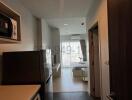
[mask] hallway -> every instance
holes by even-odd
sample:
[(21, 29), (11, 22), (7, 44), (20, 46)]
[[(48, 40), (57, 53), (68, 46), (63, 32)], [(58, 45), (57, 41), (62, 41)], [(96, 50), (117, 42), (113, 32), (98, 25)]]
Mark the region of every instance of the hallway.
[[(90, 69), (91, 66), (88, 67), (88, 73), (84, 82), (80, 77), (74, 77), (71, 68), (66, 71), (62, 70), (62, 76), (57, 78), (53, 81), (51, 90), (48, 88), (50, 87), (47, 80), (49, 78), (49, 74), (53, 73), (48, 70), (52, 70), (52, 66), (46, 68), (48, 62), (44, 59), (47, 55), (44, 55), (43, 60), (43, 69), (47, 69), (43, 71), (39, 70), (41, 72), (43, 72), (42, 77), (38, 79), (40, 80), (45, 82), (42, 86), (43, 92), (42, 90), (43, 95), (42, 96), (46, 97), (48, 95), (45, 93), (53, 92), (54, 90), (54, 100), (73, 100), (71, 99), (79, 100), (83, 100), (83, 96), (85, 100), (93, 100), (87, 95), (93, 92), (95, 95), (96, 89), (92, 87), (91, 82), (92, 84), (92, 80), (100, 79), (100, 82), (93, 81), (100, 84), (101, 89), (96, 86), (101, 91), (100, 96), (102, 100), (107, 100), (107, 97), (110, 93), (110, 76), (109, 63), (111, 56), (111, 54), (109, 58), (109, 50), (112, 50), (112, 54), (115, 50), (119, 50), (121, 53), (121, 57), (124, 56), (122, 52), (129, 50), (129, 45), (125, 46), (125, 43), (131, 43), (128, 41), (122, 41), (120, 40), (125, 39), (131, 40), (129, 34), (127, 38), (126, 33), (129, 31), (123, 28), (127, 24), (123, 24), (124, 20), (119, 23), (119, 20), (124, 18), (126, 14), (128, 16), (127, 6), (123, 6), (123, 2), (119, 3), (120, 9), (127, 8), (123, 10), (117, 9), (119, 10), (113, 10), (110, 5), (110, 1), (115, 2), (111, 0), (54, 0), (40, 0), (39, 2), (36, 0), (1, 0), (1, 2), (7, 6), (13, 13), (9, 15), (5, 13), (6, 17), (11, 20), (10, 18), (17, 20), (11, 15), (14, 13), (18, 14), (18, 17), (20, 17), (19, 22), (17, 22), (17, 31), (20, 30), (20, 32), (16, 32), (17, 38), (20, 41), (13, 40), (11, 35), (10, 39), (3, 37), (0, 46), (0, 56), (4, 52), (28, 51), (43, 50), (51, 49), (51, 62), (49, 65), (61, 64), (62, 57), (61, 52), (62, 50), (60, 42), (62, 41), (66, 42), (68, 40), (79, 40), (79, 43), (82, 44), (81, 48), (82, 54), (76, 57), (78, 59), (70, 60), (74, 62), (74, 61), (81, 62), (86, 61), (86, 55), (88, 57), (87, 61), (89, 61), (89, 54), (94, 51), (90, 51), (89, 47), (89, 43), (88, 39), (89, 31), (94, 24), (98, 23), (99, 29), (99, 65), (100, 74), (97, 76), (101, 78), (92, 78), (96, 74), (91, 75), (92, 71)], [(0, 70), (2, 74), (0, 74), (0, 82), (3, 82), (3, 71), (2, 66), (3, 68), (2, 61), (4, 60), (0, 60)], [(127, 90), (124, 85), (122, 81), (125, 78), (119, 77), (120, 81), (117, 81), (117, 85), (119, 82), (124, 87), (123, 91)], [(75, 68), (75, 73), (79, 72), (82, 76), (82, 70), (83, 70), (84, 74), (87, 70)], [(109, 40), (115, 39), (117, 41), (113, 43), (115, 47), (114, 49), (112, 44), (109, 49)], [(84, 50), (82, 50), (84, 40), (85, 40), (87, 46), (86, 50), (87, 54), (84, 53)], [(66, 57), (65, 63), (69, 65), (68, 61), (72, 58), (72, 54), (71, 57)], [(115, 26), (121, 26), (120, 30), (114, 32), (112, 31), (119, 27)], [(33, 74), (34, 71), (30, 71), (35, 78), (41, 75)], [(113, 12), (118, 15), (121, 14), (121, 18), (114, 16)], [(3, 25), (5, 29), (9, 28), (6, 23)], [(117, 51), (117, 55), (113, 56), (113, 59), (118, 58), (118, 51)], [(116, 72), (120, 72), (118, 76), (123, 75), (122, 70)], [(72, 51), (73, 45), (71, 48), (67, 48), (68, 51)], [(120, 61), (122, 66), (123, 69), (123, 65), (126, 62)], [(34, 83), (34, 80), (32, 84), (39, 82), (36, 78)], [(113, 33), (113, 35), (109, 38), (109, 33)], [(109, 20), (109, 17), (112, 17), (113, 20)], [(116, 45), (121, 41), (121, 45)], [(119, 0), (115, 1), (118, 5)], [(121, 37), (120, 32), (124, 36), (124, 37)], [(7, 32), (12, 34), (15, 32)], [(121, 50), (117, 47), (122, 47)], [(108, 11), (110, 7), (112, 10)], [(26, 79), (29, 75), (27, 73)], [(116, 9), (116, 3), (114, 7)], [(122, 13), (121, 11), (127, 11)], [(64, 39), (60, 38), (64, 36)], [(34, 70), (32, 67), (30, 70)], [(110, 23), (113, 25), (108, 25)], [(21, 70), (22, 74), (24, 72)], [(125, 57), (122, 59), (125, 60)], [(44, 94), (43, 91), (46, 91)], [(62, 95), (67, 96), (63, 97)], [(127, 20), (128, 22), (129, 16)], [(118, 23), (121, 25), (116, 24)], [(7, 76), (11, 77), (10, 75)], [(80, 40), (83, 40), (82, 42)], [(20, 76), (16, 75), (18, 77)], [(119, 34), (119, 39), (118, 37)], [(128, 55), (130, 54), (125, 54)]]
[(89, 96), (87, 92), (74, 92), (70, 93), (72, 92), (65, 93), (61, 93), (57, 92), (59, 93), (54, 93), (53, 95), (54, 99), (52, 100), (101, 100), (99, 99), (95, 99)]
[(61, 77), (58, 77), (53, 80), (53, 91), (56, 92), (85, 92), (89, 89), (87, 89), (88, 87), (88, 83), (84, 81), (83, 81), (81, 77), (73, 77), (72, 68), (62, 68), (61, 71)]

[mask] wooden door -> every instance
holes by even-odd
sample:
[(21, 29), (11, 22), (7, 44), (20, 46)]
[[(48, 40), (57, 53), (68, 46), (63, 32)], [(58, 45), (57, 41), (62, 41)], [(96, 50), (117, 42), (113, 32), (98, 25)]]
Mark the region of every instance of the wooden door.
[(132, 1), (130, 0), (108, 0), (108, 22), (109, 40), (109, 55), (110, 73), (110, 83), (111, 95), (113, 99), (114, 100), (132, 100), (132, 62), (132, 25), (131, 26), (132, 22)]
[(90, 69), (90, 94), (93, 96), (95, 96), (95, 77), (94, 74), (95, 76), (94, 69), (94, 50), (93, 39), (93, 35), (91, 31), (90, 30), (88, 35), (89, 39), (89, 55)]
[(94, 68), (95, 80), (94, 78), (95, 82), (95, 95), (96, 97), (100, 97), (100, 69), (99, 64), (100, 66), (99, 61), (99, 45), (98, 32), (98, 28), (96, 27), (93, 31), (93, 40), (94, 54)]
[(100, 97), (100, 75), (99, 60), (99, 46), (98, 31), (98, 25), (96, 25), (90, 29), (89, 34), (89, 53), (90, 67), (90, 89), (91, 95), (96, 97)]

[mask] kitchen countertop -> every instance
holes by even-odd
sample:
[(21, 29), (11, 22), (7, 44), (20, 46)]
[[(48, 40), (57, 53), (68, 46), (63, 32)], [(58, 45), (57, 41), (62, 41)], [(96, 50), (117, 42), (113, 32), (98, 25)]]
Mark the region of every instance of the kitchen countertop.
[(40, 88), (40, 85), (0, 85), (0, 100), (31, 100), (36, 94)]

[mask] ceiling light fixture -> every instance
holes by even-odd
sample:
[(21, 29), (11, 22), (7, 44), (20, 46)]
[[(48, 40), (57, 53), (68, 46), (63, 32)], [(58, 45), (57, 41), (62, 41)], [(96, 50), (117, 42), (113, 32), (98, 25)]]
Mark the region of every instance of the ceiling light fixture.
[(64, 26), (67, 26), (69, 24), (64, 24)]

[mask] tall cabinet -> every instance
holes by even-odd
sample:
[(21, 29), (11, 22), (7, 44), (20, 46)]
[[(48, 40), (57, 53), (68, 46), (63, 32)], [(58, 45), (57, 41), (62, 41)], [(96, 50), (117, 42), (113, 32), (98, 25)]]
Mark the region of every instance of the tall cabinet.
[(108, 22), (109, 40), (109, 54), (110, 72), (110, 83), (111, 95), (110, 95), (113, 99), (114, 100), (132, 100), (132, 80), (131, 76), (132, 76), (132, 39), (132, 30), (131, 26), (132, 22), (132, 1), (130, 0), (108, 0)]

